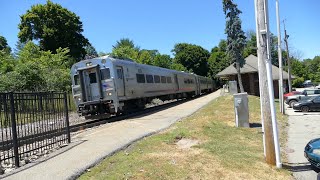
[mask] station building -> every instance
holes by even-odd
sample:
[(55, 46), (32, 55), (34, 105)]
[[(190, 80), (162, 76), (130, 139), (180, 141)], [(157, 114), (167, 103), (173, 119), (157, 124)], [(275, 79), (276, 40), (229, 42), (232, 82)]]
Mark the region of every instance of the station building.
[[(244, 91), (251, 95), (259, 96), (259, 86), (258, 65), (258, 59), (257, 57), (253, 55), (249, 55), (246, 59), (245, 57), (245, 62), (244, 66), (240, 69), (242, 80)], [(225, 80), (232, 81), (238, 81), (237, 73), (236, 68), (234, 63), (229, 66), (217, 74), (216, 77), (218, 77)], [(279, 68), (273, 65), (272, 66), (272, 73), (274, 90), (274, 94), (275, 98), (279, 98)], [(288, 73), (284, 71), (283, 72), (283, 84), (285, 91), (283, 92), (287, 92), (288, 86)], [(292, 75), (292, 79), (294, 78)]]

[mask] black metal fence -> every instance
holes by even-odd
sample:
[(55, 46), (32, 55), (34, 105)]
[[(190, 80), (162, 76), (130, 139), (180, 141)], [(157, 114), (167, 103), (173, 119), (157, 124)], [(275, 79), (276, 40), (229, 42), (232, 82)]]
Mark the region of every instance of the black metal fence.
[(21, 161), (25, 161), (32, 156), (40, 156), (48, 153), (50, 150), (66, 144), (70, 142), (70, 134), (68, 114), (68, 108), (67, 95), (66, 93), (46, 92), (41, 92), (37, 93), (0, 93), (0, 159), (1, 165), (8, 164), (13, 164), (17, 167), (19, 167)]

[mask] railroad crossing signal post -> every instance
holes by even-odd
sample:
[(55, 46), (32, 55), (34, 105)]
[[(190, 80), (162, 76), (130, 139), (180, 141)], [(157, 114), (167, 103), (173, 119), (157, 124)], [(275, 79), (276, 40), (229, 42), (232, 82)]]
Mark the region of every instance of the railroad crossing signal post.
[(268, 10), (268, 0), (254, 0), (255, 4), (256, 21), (257, 31), (257, 47), (259, 74), (259, 78), (261, 109), (261, 115), (263, 127), (264, 128), (265, 156), (266, 161), (268, 164), (275, 165), (279, 168), (281, 168), (280, 152), (280, 148), (278, 140), (278, 133), (276, 117), (275, 111), (273, 86), (272, 71), (271, 59), (270, 42), (270, 38)]

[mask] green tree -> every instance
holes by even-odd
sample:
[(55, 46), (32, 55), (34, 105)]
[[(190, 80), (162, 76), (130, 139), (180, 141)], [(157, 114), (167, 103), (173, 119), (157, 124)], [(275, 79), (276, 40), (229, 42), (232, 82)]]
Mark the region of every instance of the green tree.
[(9, 54), (10, 52), (11, 54), (11, 49), (9, 45), (8, 46), (6, 38), (0, 35), (0, 51), (4, 51)]
[(33, 62), (27, 62), (25, 63), (18, 63), (14, 71), (9, 72), (0, 76), (0, 91), (41, 91), (45, 85), (45, 80), (43, 74), (43, 72), (37, 63)]
[(207, 66), (208, 59), (210, 55), (209, 51), (197, 45), (185, 43), (177, 43), (179, 44), (175, 44), (174, 49), (171, 51), (173, 52), (175, 57), (174, 58), (175, 63), (181, 64), (182, 65), (189, 71), (191, 71), (199, 75), (206, 76), (208, 72), (208, 64)]
[[(253, 31), (248, 31), (247, 34), (246, 44), (243, 51), (243, 57), (247, 57), (251, 54), (257, 56), (257, 50), (256, 33)], [(278, 41), (277, 36), (276, 36), (271, 33), (270, 37), (271, 41), (270, 46), (271, 54), (272, 64), (278, 67), (279, 67), (278, 56)], [(282, 54), (283, 52), (282, 59), (284, 65), (286, 54), (284, 50), (283, 49)]]
[(34, 40), (39, 41), (39, 43), (41, 50), (47, 51), (49, 50), (55, 54), (58, 48), (68, 48), (70, 51), (69, 55), (77, 61), (84, 57), (86, 53), (84, 47), (89, 44), (88, 40), (82, 35), (83, 30), (82, 23), (77, 15), (58, 4), (56, 4), (48, 0), (46, 4), (41, 4), (33, 5), (24, 15), (20, 16), (21, 18), (19, 26), (20, 31), (18, 35), (20, 41), (24, 43), (28, 41)]
[(139, 51), (141, 49), (137, 46), (135, 46), (134, 42), (128, 38), (123, 38), (118, 41), (116, 43), (113, 47), (113, 49), (116, 49), (122, 47), (127, 47), (137, 50), (135, 51)]
[(135, 46), (133, 41), (127, 38), (123, 38), (116, 42), (116, 43), (113, 47), (111, 55), (117, 58), (124, 59), (130, 59), (136, 61), (137, 61), (139, 57), (139, 53), (140, 49), (138, 46)]
[(252, 31), (248, 31), (246, 37), (247, 37), (246, 42), (246, 44), (243, 51), (243, 57), (247, 57), (252, 54), (252, 55), (257, 56), (257, 47), (256, 36), (256, 32)]
[(225, 40), (221, 40), (218, 46), (214, 47), (211, 52), (211, 54), (208, 60), (209, 69), (208, 76), (213, 78), (214, 80), (215, 78), (215, 76), (221, 71), (230, 65), (230, 63), (227, 57), (227, 53), (226, 50), (227, 44)]
[(238, 81), (241, 93), (242, 92), (244, 92), (241, 75), (240, 68), (241, 67), (242, 67), (245, 62), (244, 58), (242, 56), (242, 52), (245, 46), (245, 40), (246, 38), (241, 26), (241, 21), (239, 16), (242, 12), (238, 9), (236, 4), (231, 0), (223, 0), (223, 9), (224, 13), (226, 16), (226, 25), (225, 32), (227, 35), (227, 47), (228, 57), (230, 58), (231, 62), (235, 62), (236, 67), (238, 76)]
[(182, 65), (182, 64), (175, 62), (174, 61), (171, 65), (170, 69), (177, 70), (177, 71), (181, 71), (188, 72), (187, 68)]
[(145, 64), (152, 65), (153, 63), (153, 58), (151, 53), (149, 52), (151, 51), (145, 50), (141, 50), (138, 54), (138, 56), (136, 60), (136, 62), (143, 64)]
[(31, 41), (27, 41), (24, 46), (18, 53), (18, 59), (20, 63), (25, 63), (29, 61), (37, 61), (40, 57), (41, 56), (41, 52), (40, 47)]
[(85, 46), (86, 56), (85, 54), (85, 59), (88, 59), (98, 57), (98, 54), (95, 48), (90, 44), (86, 45), (88, 46)]
[(120, 46), (122, 47), (114, 48), (113, 49), (111, 55), (117, 58), (124, 59), (128, 59), (135, 60), (135, 62), (138, 58), (139, 52), (133, 48), (132, 48), (128, 46)]
[[(70, 62), (68, 54), (69, 54), (69, 49), (65, 48), (57, 48), (55, 55), (50, 51), (42, 51), (39, 46), (30, 41), (20, 50), (20, 51), (12, 67), (12, 70), (8, 71), (4, 71), (0, 68), (3, 73), (0, 73), (0, 91), (45, 91), (50, 90), (65, 91), (70, 90), (71, 79), (69, 75), (70, 73), (69, 66), (68, 62)], [(0, 61), (2, 61), (1, 55), (0, 57)]]
[(169, 69), (173, 67), (171, 67), (172, 65), (172, 58), (168, 55), (164, 54), (160, 55), (162, 54), (157, 54), (154, 59), (153, 65), (156, 66)]
[(5, 50), (0, 50), (0, 75), (3, 74), (7, 73), (11, 71), (13, 71), (14, 67), (16, 63), (16, 62), (13, 56)]

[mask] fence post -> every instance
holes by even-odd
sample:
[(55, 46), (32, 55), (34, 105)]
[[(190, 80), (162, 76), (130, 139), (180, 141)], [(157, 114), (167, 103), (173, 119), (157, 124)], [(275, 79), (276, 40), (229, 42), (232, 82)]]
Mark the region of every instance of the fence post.
[(65, 109), (66, 121), (66, 129), (67, 133), (68, 143), (71, 143), (70, 130), (69, 122), (68, 107), (67, 93), (65, 91), (64, 94), (64, 105)]
[(10, 92), (9, 95), (10, 103), (11, 119), (12, 132), (13, 142), (14, 154), (15, 162), (15, 166), (18, 167), (19, 167), (19, 161), (18, 144), (17, 131), (16, 127), (15, 110), (15, 106), (13, 92)]

